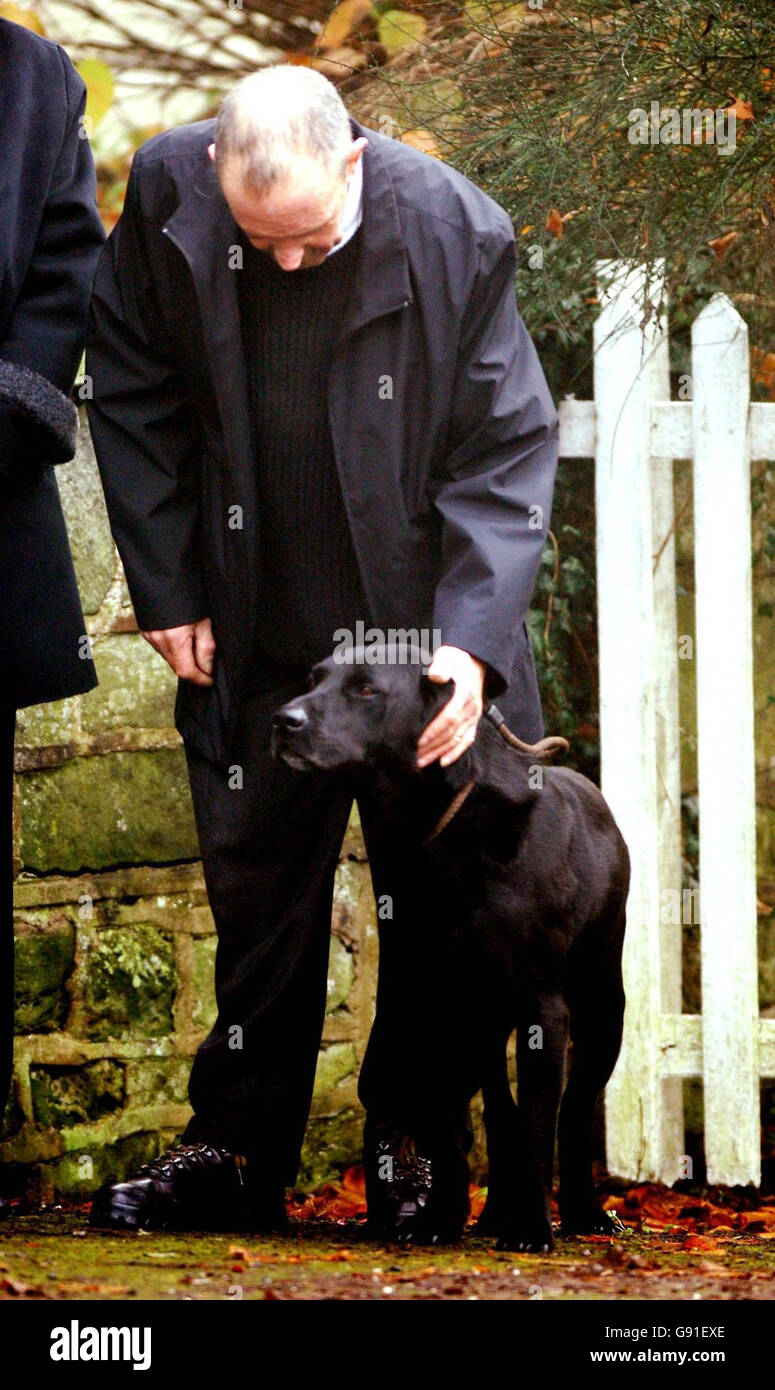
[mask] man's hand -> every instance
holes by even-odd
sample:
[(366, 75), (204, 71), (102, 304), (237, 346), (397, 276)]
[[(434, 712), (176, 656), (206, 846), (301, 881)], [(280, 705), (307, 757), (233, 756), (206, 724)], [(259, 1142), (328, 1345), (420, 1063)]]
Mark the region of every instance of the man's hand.
[(484, 664), (463, 650), (450, 646), (442, 646), (436, 652), (426, 674), (432, 680), (442, 683), (450, 679), (455, 680), (455, 691), (450, 701), (424, 731), (419, 741), (417, 767), (423, 767), (438, 759), (442, 767), (452, 763), (473, 743), (483, 708), (483, 690), (486, 668)]
[(192, 624), (187, 624), (170, 629), (141, 632), (143, 636), (155, 650), (159, 652), (178, 676), (200, 686), (210, 686), (213, 682), (212, 675), (215, 646), (210, 618), (204, 618)]

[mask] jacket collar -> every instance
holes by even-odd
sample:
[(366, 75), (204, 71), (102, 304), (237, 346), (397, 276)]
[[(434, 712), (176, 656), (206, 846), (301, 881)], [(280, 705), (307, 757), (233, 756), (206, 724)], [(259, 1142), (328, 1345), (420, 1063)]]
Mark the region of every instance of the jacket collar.
[[(163, 230), (183, 253), (190, 267), (202, 309), (203, 323), (215, 362), (224, 365), (220, 353), (233, 345), (239, 330), (239, 314), (233, 258), (241, 234), (221, 193), (214, 166), (206, 152), (212, 131), (210, 127), (202, 145), (202, 172)], [(386, 138), (349, 117), (354, 139), (364, 135), (370, 141), (363, 152), (363, 211), (362, 244), (351, 301), (340, 334), (340, 340), (375, 318), (407, 305), (412, 299), (408, 260), (392, 182), (381, 146)]]
[(351, 116), (350, 120), (354, 139), (364, 136), (370, 141), (363, 151), (363, 218), (361, 234), (361, 252), (349, 310), (343, 325), (340, 338), (354, 332), (372, 319), (406, 306), (412, 301), (408, 256), (402, 232), (394, 190), (383, 148), (386, 137), (363, 126)]

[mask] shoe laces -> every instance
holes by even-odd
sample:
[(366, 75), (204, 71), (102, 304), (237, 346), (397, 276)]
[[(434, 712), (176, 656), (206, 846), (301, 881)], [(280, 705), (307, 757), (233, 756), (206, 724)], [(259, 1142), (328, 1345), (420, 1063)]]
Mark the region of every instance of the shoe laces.
[(213, 1146), (201, 1144), (181, 1144), (172, 1146), (160, 1156), (141, 1165), (137, 1175), (166, 1179), (180, 1172), (203, 1166), (216, 1154), (224, 1158), (232, 1157), (225, 1150), (217, 1149)]
[(398, 1192), (406, 1190), (416, 1192), (419, 1188), (429, 1193), (432, 1181), (432, 1167), (431, 1160), (426, 1154), (418, 1153), (415, 1138), (404, 1136), (379, 1140), (376, 1145), (377, 1163), (384, 1158), (390, 1159), (392, 1166), (392, 1174), (390, 1181)]

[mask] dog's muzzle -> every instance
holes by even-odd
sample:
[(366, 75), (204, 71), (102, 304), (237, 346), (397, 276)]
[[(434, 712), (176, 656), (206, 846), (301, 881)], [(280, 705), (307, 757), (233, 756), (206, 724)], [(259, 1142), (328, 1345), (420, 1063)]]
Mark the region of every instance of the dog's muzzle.
[(274, 730), (292, 734), (299, 732), (309, 723), (309, 717), (307, 712), (302, 706), (294, 705), (282, 707), (272, 715), (272, 726)]
[(300, 736), (306, 733), (310, 722), (308, 712), (300, 705), (289, 705), (281, 708), (272, 715), (271, 726), (271, 749), (274, 757), (283, 757), (289, 761), (293, 756), (296, 744)]

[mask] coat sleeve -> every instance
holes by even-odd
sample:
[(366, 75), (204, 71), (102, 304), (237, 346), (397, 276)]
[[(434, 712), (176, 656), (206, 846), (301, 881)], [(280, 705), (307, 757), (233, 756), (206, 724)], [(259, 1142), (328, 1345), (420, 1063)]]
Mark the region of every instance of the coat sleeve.
[(497, 696), (509, 685), (518, 643), (547, 536), (558, 454), (558, 419), (537, 354), (517, 309), (514, 289), (515, 247), (510, 225), (505, 244), (502, 230), (483, 246), (476, 282), (466, 310), (460, 339), (446, 452), (435, 479), (434, 501), (442, 519), (442, 571), (435, 594), (434, 625), (440, 629), (444, 643), (466, 650), (489, 666), (486, 695)]
[(87, 371), (92, 383), (92, 398), (86, 406), (113, 533), (123, 562), (138, 624), (142, 631), (171, 628), (209, 616), (199, 560), (198, 492), (201, 445), (194, 411), (155, 299), (147, 223), (140, 206), (140, 182), (136, 158), (130, 173), (123, 212), (102, 253), (96, 275), (87, 336)]
[(69, 396), (83, 349), (90, 292), (97, 260), (105, 235), (97, 209), (94, 163), (82, 123), (86, 97), (85, 85), (65, 54), (61, 51), (67, 107), (64, 135), (54, 168), (32, 254), (11, 319), (0, 345), (0, 408), (8, 412), (25, 448), (45, 462), (56, 463), (73, 457), (78, 415)]

